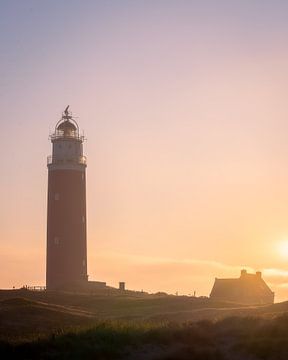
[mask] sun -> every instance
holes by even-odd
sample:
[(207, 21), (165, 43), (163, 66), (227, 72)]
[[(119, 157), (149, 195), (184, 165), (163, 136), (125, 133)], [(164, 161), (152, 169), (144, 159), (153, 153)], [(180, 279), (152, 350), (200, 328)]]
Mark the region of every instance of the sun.
[(288, 240), (283, 241), (279, 242), (278, 247), (278, 252), (282, 257), (287, 258), (288, 258)]

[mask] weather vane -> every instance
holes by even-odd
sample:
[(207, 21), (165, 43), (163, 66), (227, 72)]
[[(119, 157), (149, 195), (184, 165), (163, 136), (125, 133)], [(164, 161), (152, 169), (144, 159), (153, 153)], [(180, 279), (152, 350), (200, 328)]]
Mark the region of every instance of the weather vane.
[(70, 105), (69, 105), (65, 108), (64, 113), (66, 115), (63, 115), (63, 118), (68, 119), (66, 120), (73, 118), (71, 117), (73, 116), (69, 115), (69, 111), (68, 110)]
[(68, 116), (68, 110), (70, 105), (68, 105), (64, 111), (65, 115)]

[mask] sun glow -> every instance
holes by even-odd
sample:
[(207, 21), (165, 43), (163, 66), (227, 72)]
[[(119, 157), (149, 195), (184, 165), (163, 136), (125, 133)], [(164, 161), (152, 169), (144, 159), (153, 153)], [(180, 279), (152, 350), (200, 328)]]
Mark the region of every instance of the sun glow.
[(281, 242), (278, 245), (278, 252), (282, 257), (287, 258), (288, 258), (288, 240), (285, 240)]

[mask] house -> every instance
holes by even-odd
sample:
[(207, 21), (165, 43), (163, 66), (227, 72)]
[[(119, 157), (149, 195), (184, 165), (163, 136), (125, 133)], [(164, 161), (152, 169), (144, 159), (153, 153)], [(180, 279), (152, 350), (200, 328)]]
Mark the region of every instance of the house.
[(214, 300), (232, 302), (240, 304), (252, 305), (267, 304), (274, 304), (274, 294), (265, 282), (262, 277), (261, 272), (256, 272), (256, 274), (248, 274), (246, 270), (242, 270), (239, 278), (233, 279), (220, 279), (216, 278), (210, 295), (210, 298)]

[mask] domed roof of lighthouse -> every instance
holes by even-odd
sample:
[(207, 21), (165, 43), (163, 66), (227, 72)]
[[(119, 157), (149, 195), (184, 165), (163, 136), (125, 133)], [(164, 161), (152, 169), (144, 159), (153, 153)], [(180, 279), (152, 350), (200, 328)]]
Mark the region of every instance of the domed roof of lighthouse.
[(72, 113), (68, 111), (69, 107), (69, 104), (64, 111), (62, 115), (62, 117), (56, 125), (55, 132), (57, 136), (57, 138), (62, 136), (67, 137), (78, 137), (79, 130), (77, 122), (73, 119), (72, 114)]
[(77, 129), (75, 125), (71, 122), (69, 120), (65, 120), (65, 121), (59, 124), (57, 128), (57, 130), (61, 130), (65, 132), (64, 133), (67, 131), (76, 131)]

